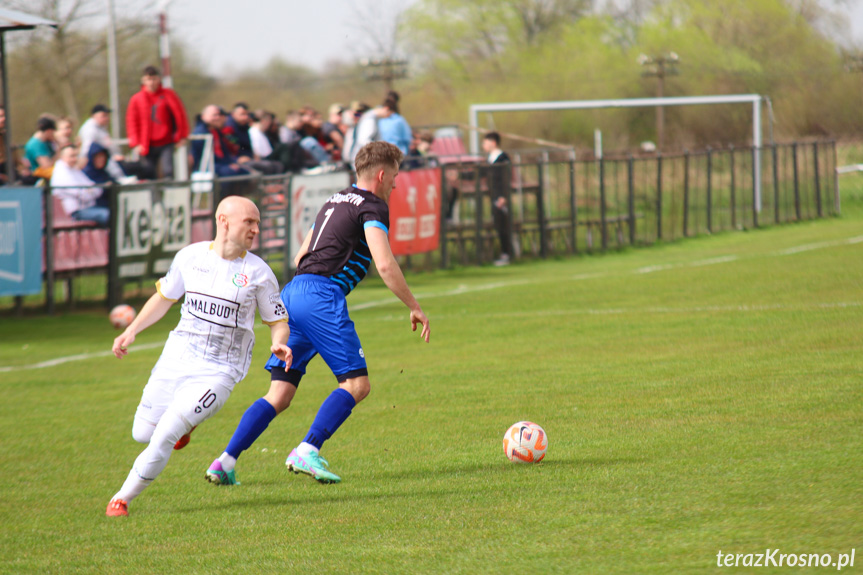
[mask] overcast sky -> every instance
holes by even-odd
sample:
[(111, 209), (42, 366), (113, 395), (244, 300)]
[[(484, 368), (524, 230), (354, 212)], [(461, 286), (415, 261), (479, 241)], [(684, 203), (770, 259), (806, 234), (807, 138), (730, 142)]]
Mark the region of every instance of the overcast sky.
[[(209, 62), (209, 71), (217, 76), (226, 69), (264, 63), (274, 56), (280, 56), (289, 61), (319, 69), (329, 60), (339, 59), (349, 61), (374, 56), (373, 43), (363, 36), (367, 33), (352, 24), (359, 17), (368, 22), (378, 19), (384, 32), (392, 27), (394, 19), (385, 12), (407, 8), (417, 0), (172, 0), (168, 7), (169, 25), (173, 34), (178, 32), (188, 39)], [(238, 6), (243, 6), (243, 12), (239, 13)]]
[[(351, 24), (360, 14), (366, 22), (378, 18), (384, 27), (392, 25), (392, 19), (386, 16), (395, 9), (412, 5), (417, 0), (172, 0), (168, 8), (169, 22), (173, 34), (181, 34), (197, 47), (198, 53), (207, 61), (210, 72), (218, 76), (224, 74), (227, 69), (259, 65), (278, 55), (290, 61), (318, 69), (331, 59), (353, 60), (376, 55), (364, 32)], [(851, 18), (856, 45), (863, 45), (863, 0), (852, 0)]]

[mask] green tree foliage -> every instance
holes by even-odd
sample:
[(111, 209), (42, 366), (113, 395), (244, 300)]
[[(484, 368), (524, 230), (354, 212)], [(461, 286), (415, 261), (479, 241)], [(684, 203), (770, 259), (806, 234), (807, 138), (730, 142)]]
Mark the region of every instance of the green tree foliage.
[[(664, 94), (670, 96), (752, 93), (770, 96), (776, 116), (775, 134), (778, 139), (831, 135), (839, 137), (853, 134), (863, 129), (863, 74), (846, 71), (847, 57), (863, 55), (850, 44), (847, 24), (839, 17), (849, 0), (477, 0), (418, 0), (408, 9), (383, 10), (398, 33), (387, 32), (363, 54), (350, 54), (318, 71), (278, 58), (214, 78), (205, 73), (203, 57), (176, 35), (171, 37), (175, 86), (193, 117), (205, 104), (216, 103), (228, 107), (239, 100), (283, 115), (286, 110), (310, 104), (323, 111), (331, 103), (361, 100), (373, 105), (381, 102), (384, 84), (364, 81), (360, 56), (408, 57), (412, 77), (397, 82), (403, 114), (414, 125), (466, 123), (468, 106), (477, 103), (646, 97), (657, 94), (657, 78), (643, 75), (638, 55), (660, 56), (673, 51), (679, 55), (678, 74), (665, 77)], [(108, 101), (104, 24), (96, 19), (104, 0), (0, 0), (0, 5), (27, 10), (61, 22), (60, 30), (17, 34), (9, 58), (15, 141), (23, 141), (42, 112), (83, 119), (94, 103)], [(628, 151), (642, 141), (657, 137), (653, 109), (621, 109), (617, 110), (500, 114), (480, 119), (487, 127), (592, 148), (594, 129), (602, 130), (606, 151)], [(747, 105), (666, 109), (666, 150), (751, 142), (751, 110)], [(155, 13), (151, 3), (137, 4), (138, 15), (118, 23), (121, 108), (137, 88), (142, 67), (159, 62)], [(363, 18), (376, 28), (383, 17), (380, 10), (356, 15), (361, 29)], [(380, 5), (397, 6), (397, 0)]]
[[(527, 0), (463, 3), (452, 0), (424, 0), (408, 13), (413, 51), (432, 56), (423, 62), (425, 92), (450, 117), (463, 118), (470, 103), (570, 99), (623, 98), (655, 95), (657, 78), (643, 77), (637, 59), (640, 53), (655, 56), (675, 52), (680, 56), (679, 75), (666, 77), (665, 95), (682, 96), (710, 94), (757, 93), (769, 96), (774, 104), (777, 137), (851, 133), (861, 127), (859, 78), (845, 73), (835, 40), (835, 12), (814, 2), (797, 0), (669, 0), (662, 2), (631, 1), (633, 9), (611, 1), (602, 14), (578, 8), (557, 12), (540, 34), (531, 34), (516, 14), (533, 4)], [(591, 112), (567, 112), (498, 115), (489, 126), (583, 145), (592, 141), (593, 128), (602, 128), (610, 145), (628, 146), (656, 136), (652, 109)], [(672, 147), (702, 145), (745, 144), (751, 141), (751, 110), (742, 106), (667, 109), (666, 140)]]

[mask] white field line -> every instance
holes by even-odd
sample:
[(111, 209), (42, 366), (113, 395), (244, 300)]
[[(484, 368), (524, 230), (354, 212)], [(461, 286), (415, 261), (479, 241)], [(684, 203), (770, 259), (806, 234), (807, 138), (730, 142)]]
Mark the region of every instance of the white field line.
[(863, 242), (863, 236), (858, 236), (843, 240), (839, 240), (827, 242), (821, 242), (797, 246), (776, 252), (775, 255), (791, 255), (808, 251), (846, 245), (851, 245)]
[[(579, 309), (557, 310), (546, 312), (516, 312), (498, 315), (504, 316), (556, 314), (605, 315), (632, 313), (687, 313), (741, 311), (764, 311), (778, 309), (802, 309), (848, 307), (858, 307), (862, 304), (858, 302), (813, 304), (806, 306), (763, 305), (747, 306), (714, 306), (683, 308), (588, 309)], [(416, 293), (417, 300), (455, 296), (503, 288), (541, 283), (549, 280), (527, 280), (501, 281), (473, 286), (461, 285), (456, 288), (442, 292)], [(0, 366), (0, 373), (51, 367), (70, 362), (114, 355), (110, 350), (63, 357), (28, 365), (18, 366)], [(682, 263), (650, 266), (634, 269), (632, 274), (644, 274), (684, 267), (698, 267), (733, 262), (742, 258), (737, 255), (729, 255)], [(841, 240), (806, 244), (763, 254), (763, 258), (790, 255), (813, 250), (863, 243), (863, 235)], [(362, 310), (375, 308), (400, 302), (395, 296), (350, 306), (350, 310)], [(612, 274), (602, 273), (592, 273), (569, 276), (570, 281), (578, 281), (606, 277)], [(133, 346), (129, 351), (153, 349), (164, 346), (165, 341)], [(397, 318), (390, 316), (381, 319), (385, 321)], [(265, 326), (257, 326), (257, 331)]]
[[(826, 303), (796, 304), (764, 304), (746, 305), (671, 307), (598, 308), (572, 308), (517, 312), (464, 313), (443, 315), (438, 314), (434, 317), (439, 320), (462, 318), (509, 318), (520, 317), (531, 318), (551, 316), (589, 315), (598, 316), (633, 314), (683, 314), (706, 313), (744, 313), (778, 311), (804, 311), (834, 309), (863, 308), (863, 302), (828, 302)], [(393, 321), (405, 321), (402, 316), (397, 317), (390, 314), (376, 318), (376, 321), (388, 322)]]
[[(75, 361), (84, 360), (101, 357), (113, 356), (113, 352), (108, 349), (103, 351), (61, 357), (29, 365), (15, 366), (0, 366), (0, 373), (24, 370), (52, 367)], [(166, 341), (162, 341), (138, 345), (135, 345), (127, 351), (131, 352), (145, 350), (163, 347)]]
[(690, 262), (650, 266), (637, 269), (634, 273), (639, 274), (644, 274), (684, 267), (700, 267), (732, 262), (741, 259), (740, 256), (734, 255), (723, 256)]

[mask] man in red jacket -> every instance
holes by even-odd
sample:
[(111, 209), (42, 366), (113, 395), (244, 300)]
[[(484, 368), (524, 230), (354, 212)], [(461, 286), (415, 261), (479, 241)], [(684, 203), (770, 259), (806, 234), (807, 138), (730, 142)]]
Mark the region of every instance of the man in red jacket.
[(173, 90), (162, 87), (160, 74), (156, 68), (148, 66), (144, 71), (141, 90), (131, 97), (127, 112), (126, 125), (130, 148), (137, 152), (142, 161), (156, 177), (173, 179), (173, 156), (175, 144), (184, 145), (189, 133), (189, 127), (186, 111), (178, 95)]

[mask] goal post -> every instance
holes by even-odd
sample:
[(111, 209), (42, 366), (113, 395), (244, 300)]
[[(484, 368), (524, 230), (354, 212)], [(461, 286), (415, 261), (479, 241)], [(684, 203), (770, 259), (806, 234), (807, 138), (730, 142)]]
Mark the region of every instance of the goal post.
[(752, 104), (753, 118), (752, 132), (754, 153), (753, 168), (753, 183), (755, 210), (760, 213), (762, 205), (761, 196), (761, 153), (762, 141), (761, 118), (761, 102), (767, 98), (757, 94), (739, 94), (733, 95), (616, 99), (509, 103), (483, 104), (472, 104), (469, 109), (470, 139), (470, 150), (473, 155), (479, 154), (479, 124), (478, 119), (480, 113), (596, 109), (670, 106), (737, 104)]

